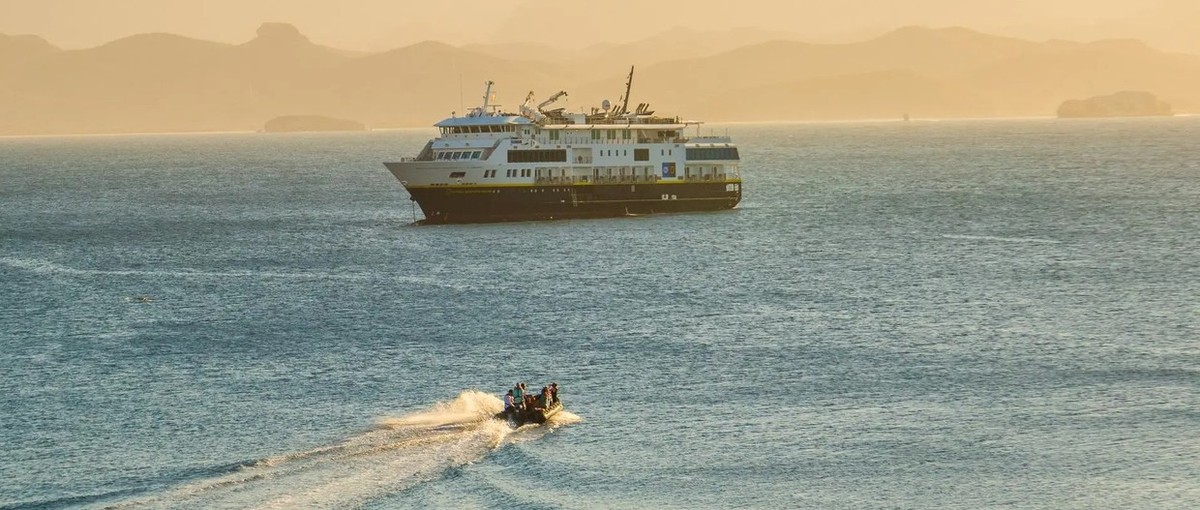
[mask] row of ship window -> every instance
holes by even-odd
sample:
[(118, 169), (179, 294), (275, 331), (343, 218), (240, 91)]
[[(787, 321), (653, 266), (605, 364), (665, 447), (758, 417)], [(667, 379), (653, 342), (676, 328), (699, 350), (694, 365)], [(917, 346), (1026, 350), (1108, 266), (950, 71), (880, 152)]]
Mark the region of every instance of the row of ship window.
[[(509, 163), (567, 162), (566, 150), (561, 149), (536, 149), (534, 150), (511, 150), (507, 152), (507, 159)], [(628, 149), (605, 149), (599, 151), (600, 156), (611, 157), (619, 156), (628, 157)], [(634, 148), (634, 161), (649, 161), (649, 149), (643, 148)], [(659, 151), (666, 156), (673, 155), (673, 150), (669, 149)]]
[[(532, 169), (506, 169), (506, 177), (532, 177)], [(485, 170), (483, 177), (486, 178), (494, 178), (497, 174), (497, 170), (491, 169), (493, 170)]]
[[(602, 169), (594, 168), (592, 176), (596, 178), (607, 177), (625, 177), (628, 170), (628, 176), (635, 177), (641, 176), (646, 177), (654, 175), (650, 167), (639, 167), (629, 168), (623, 167), (618, 169), (610, 168)], [(695, 167), (689, 166), (684, 168), (687, 176), (715, 175), (719, 174), (719, 168), (714, 165), (709, 172), (703, 167)], [(535, 169), (506, 169), (506, 177), (532, 177)], [(563, 177), (567, 176), (565, 169), (556, 169), (544, 169), (547, 177), (553, 177), (555, 170), (560, 172)], [(484, 170), (483, 178), (496, 178), (498, 171), (494, 169)], [(466, 178), (466, 172), (458, 171), (450, 173), (450, 178)], [(674, 177), (675, 166), (671, 163), (670, 174), (664, 174), (663, 177)]]
[[(516, 125), (482, 125), (480, 126), (466, 126), (444, 127), (440, 128), (442, 136), (453, 134), (494, 133), (514, 132), (518, 130)], [(590, 129), (590, 138), (594, 140), (606, 139), (610, 140), (621, 139), (628, 140), (632, 139), (632, 132), (628, 129)], [(677, 138), (682, 136), (682, 132), (677, 130), (661, 130), (653, 133), (660, 138)], [(550, 140), (559, 140), (561, 135), (560, 130), (546, 130)], [(530, 130), (527, 128), (522, 131), (526, 135), (530, 135)]]
[(467, 126), (445, 127), (441, 128), (443, 136), (450, 134), (483, 133), (489, 133), (512, 132), (516, 131), (516, 125), (482, 125), (480, 126)]
[[(649, 149), (634, 149), (635, 153), (635, 161), (649, 161)], [(600, 155), (603, 156), (611, 157), (619, 155), (622, 156), (628, 156), (628, 150), (600, 150)], [(673, 149), (661, 149), (660, 154), (666, 156), (673, 155)]]
[[(566, 162), (566, 151), (561, 149), (543, 150), (510, 150), (507, 154), (508, 163), (555, 162)], [(692, 161), (715, 160), (740, 160), (737, 148), (731, 147), (721, 148), (690, 148), (686, 149), (687, 160)], [(483, 150), (473, 151), (444, 151), (437, 154), (436, 160), (477, 160), (481, 158)], [(634, 161), (649, 161), (649, 149), (634, 149)], [(629, 150), (612, 150), (599, 150), (601, 155), (610, 157), (618, 155), (627, 156)], [(668, 156), (673, 155), (673, 149), (660, 149), (661, 155)]]
[[(605, 134), (604, 138), (611, 140), (617, 139), (618, 135), (618, 131), (620, 131), (620, 138), (627, 140), (632, 138), (631, 131), (627, 129), (621, 130), (612, 129), (602, 130), (594, 130), (590, 130), (592, 140), (598, 140), (602, 138), (601, 133), (603, 131)], [(549, 130), (548, 133), (549, 140), (560, 140), (560, 132), (557, 130)]]
[(703, 148), (686, 148), (686, 159), (690, 161), (717, 160), (740, 160), (737, 147), (705, 147)]
[(438, 153), (436, 159), (439, 160), (449, 160), (472, 159), (480, 159), (482, 155), (482, 151), (447, 151)]
[[(467, 126), (445, 127), (441, 128), (442, 135), (457, 134), (516, 132), (516, 126), (512, 125), (483, 125), (481, 126)], [(632, 138), (631, 130), (627, 129), (620, 130), (614, 129), (601, 130), (595, 129), (591, 129), (591, 138), (596, 140), (604, 138), (612, 140), (618, 138), (627, 140)], [(558, 140), (560, 136), (560, 130), (548, 130), (548, 135), (550, 140)], [(678, 131), (673, 131), (672, 134), (678, 135)], [(524, 133), (529, 134), (529, 130), (527, 128)]]

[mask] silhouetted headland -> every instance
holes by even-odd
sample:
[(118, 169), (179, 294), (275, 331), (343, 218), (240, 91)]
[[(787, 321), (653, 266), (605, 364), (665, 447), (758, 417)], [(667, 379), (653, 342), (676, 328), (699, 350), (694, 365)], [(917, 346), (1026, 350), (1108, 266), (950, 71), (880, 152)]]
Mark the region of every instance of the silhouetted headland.
[(1110, 95), (1093, 97), (1085, 100), (1068, 100), (1061, 105), (1058, 110), (1058, 118), (1089, 118), (1112, 117), (1157, 116), (1172, 116), (1173, 112), (1171, 105), (1158, 99), (1154, 94), (1142, 91), (1124, 91)]

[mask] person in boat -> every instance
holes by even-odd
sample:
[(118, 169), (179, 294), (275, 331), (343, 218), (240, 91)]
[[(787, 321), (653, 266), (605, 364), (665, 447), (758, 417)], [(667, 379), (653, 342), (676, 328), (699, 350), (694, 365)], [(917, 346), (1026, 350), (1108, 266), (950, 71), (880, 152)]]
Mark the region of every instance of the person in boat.
[(518, 407), (523, 408), (525, 403), (524, 394), (522, 383), (518, 382), (510, 392), (512, 393), (514, 400), (515, 405)]
[(538, 396), (536, 406), (540, 409), (544, 409), (548, 408), (551, 402), (550, 399), (550, 391), (548, 386), (544, 386)]
[(558, 387), (556, 382), (552, 382), (549, 387), (550, 391), (550, 402), (553, 404), (558, 402)]
[(514, 392), (510, 388), (504, 398), (504, 412), (509, 415), (515, 411), (515, 407)]

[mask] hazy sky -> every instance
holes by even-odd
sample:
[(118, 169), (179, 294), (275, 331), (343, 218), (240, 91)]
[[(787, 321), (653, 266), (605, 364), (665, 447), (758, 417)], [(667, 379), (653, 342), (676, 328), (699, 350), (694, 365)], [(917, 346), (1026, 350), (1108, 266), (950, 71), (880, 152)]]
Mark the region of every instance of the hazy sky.
[(981, 30), (1037, 38), (1069, 38), (1134, 37), (1189, 41), (1193, 32), (1200, 32), (1200, 0), (739, 0), (735, 1), (555, 0), (450, 0), (419, 2), (395, 0), (0, 0), (0, 34), (37, 34), (64, 48), (89, 47), (137, 33), (170, 32), (197, 38), (234, 43), (248, 41), (262, 21), (292, 22), (317, 43), (357, 50), (383, 50), (431, 38), (451, 43), (539, 41), (575, 47), (603, 41), (620, 42), (647, 37), (677, 26), (705, 29), (756, 27), (795, 34), (797, 38), (817, 41), (861, 39), (901, 26), (916, 24), (932, 26), (960, 25)]

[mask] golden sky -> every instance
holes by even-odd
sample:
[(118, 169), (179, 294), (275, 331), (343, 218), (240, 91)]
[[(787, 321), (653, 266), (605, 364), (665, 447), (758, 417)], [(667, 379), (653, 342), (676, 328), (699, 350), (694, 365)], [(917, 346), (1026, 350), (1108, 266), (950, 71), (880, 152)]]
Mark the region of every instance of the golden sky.
[(735, 1), (553, 0), (450, 0), (419, 2), (399, 0), (0, 0), (0, 34), (37, 34), (66, 49), (90, 47), (133, 34), (151, 32), (169, 32), (202, 39), (234, 43), (248, 41), (263, 21), (291, 22), (317, 43), (354, 50), (384, 50), (432, 38), (454, 44), (499, 42), (540, 42), (579, 47), (599, 42), (623, 42), (644, 38), (679, 26), (705, 30), (742, 27), (757, 27), (819, 42), (863, 39), (904, 25), (959, 26), (1035, 39), (1142, 38), (1167, 49), (1184, 50), (1193, 43), (1200, 49), (1200, 23), (1200, 0), (739, 0)]

